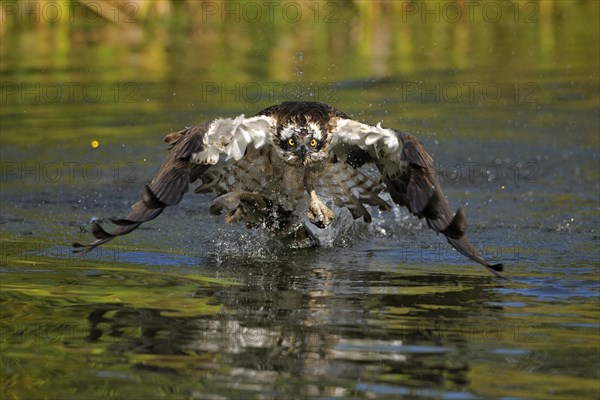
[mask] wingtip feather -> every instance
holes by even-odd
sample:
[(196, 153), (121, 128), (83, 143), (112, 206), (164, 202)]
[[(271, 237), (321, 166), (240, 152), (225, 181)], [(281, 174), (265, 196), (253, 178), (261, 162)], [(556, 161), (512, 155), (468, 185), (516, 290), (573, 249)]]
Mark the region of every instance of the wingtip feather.
[(459, 208), (456, 212), (452, 220), (448, 225), (441, 233), (447, 236), (455, 239), (459, 239), (465, 234), (467, 225), (466, 222), (466, 218), (463, 209)]
[(107, 239), (112, 238), (115, 236), (105, 231), (99, 223), (95, 222), (92, 225), (92, 234), (98, 239), (103, 240)]
[(76, 243), (72, 243), (73, 250), (72, 248), (71, 253), (78, 254), (85, 254), (92, 250), (95, 246), (82, 244), (80, 243), (74, 242)]
[(160, 200), (155, 194), (152, 190), (149, 185), (145, 184), (142, 199), (142, 200), (146, 206), (151, 209), (165, 208), (167, 205)]
[(487, 266), (495, 271), (501, 272), (504, 271), (504, 265), (502, 263), (498, 263), (498, 264), (489, 265)]

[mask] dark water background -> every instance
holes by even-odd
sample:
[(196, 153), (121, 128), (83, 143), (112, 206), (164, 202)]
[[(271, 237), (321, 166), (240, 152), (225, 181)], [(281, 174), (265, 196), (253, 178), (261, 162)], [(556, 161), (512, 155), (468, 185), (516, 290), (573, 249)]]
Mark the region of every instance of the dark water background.
[[(2, 2), (1, 49), (1, 241), (0, 280), (2, 399), (283, 398), (445, 398), (594, 399), (599, 397), (599, 344), (599, 5), (596, 1), (445, 2), (274, 2), (272, 7), (259, 2), (121, 2), (121, 9), (100, 0), (68, 9), (63, 3), (35, 2), (28, 14), (23, 2)], [(207, 214), (210, 197), (188, 195), (179, 207), (167, 210), (159, 219), (83, 258), (70, 254), (70, 242), (90, 240), (89, 221), (124, 215), (165, 158), (164, 133), (220, 116), (250, 115), (275, 102), (298, 99), (324, 101), (363, 121), (416, 133), (435, 160), (439, 176), (452, 207), (466, 206), (470, 236), (490, 260), (504, 262), (512, 281), (501, 281), (459, 255), (405, 210), (375, 216), (373, 225), (356, 224), (330, 248), (289, 250), (264, 234), (229, 225)]]

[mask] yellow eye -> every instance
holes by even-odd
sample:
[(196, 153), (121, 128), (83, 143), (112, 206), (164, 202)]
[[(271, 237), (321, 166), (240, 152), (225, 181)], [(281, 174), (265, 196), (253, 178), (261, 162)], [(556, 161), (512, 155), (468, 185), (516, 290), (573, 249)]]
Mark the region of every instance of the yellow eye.
[(288, 141), (288, 145), (290, 146), (294, 146), (295, 144), (295, 142), (293, 138), (290, 138)]
[(317, 141), (316, 139), (312, 139), (310, 142), (310, 146), (313, 147), (315, 147), (317, 145)]

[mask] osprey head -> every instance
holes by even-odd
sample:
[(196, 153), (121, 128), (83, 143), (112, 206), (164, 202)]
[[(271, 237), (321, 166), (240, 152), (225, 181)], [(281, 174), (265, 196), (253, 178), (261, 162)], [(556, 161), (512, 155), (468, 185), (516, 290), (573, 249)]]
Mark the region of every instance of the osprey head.
[(327, 140), (327, 133), (322, 131), (322, 127), (315, 123), (309, 122), (301, 124), (291, 120), (287, 125), (283, 126), (279, 131), (277, 137), (279, 140), (279, 148), (281, 149), (283, 158), (287, 163), (296, 165), (300, 164), (307, 165), (325, 159), (327, 154), (326, 148)]

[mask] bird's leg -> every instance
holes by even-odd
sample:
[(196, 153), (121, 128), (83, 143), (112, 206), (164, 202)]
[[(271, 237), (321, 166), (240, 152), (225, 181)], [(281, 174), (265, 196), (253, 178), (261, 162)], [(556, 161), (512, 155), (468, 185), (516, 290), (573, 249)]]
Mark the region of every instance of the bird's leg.
[(225, 218), (226, 223), (237, 223), (241, 221), (254, 222), (261, 216), (267, 213), (268, 205), (266, 199), (260, 194), (252, 192), (230, 192), (213, 199), (209, 212), (214, 215), (219, 215), (225, 209), (229, 211)]
[(228, 224), (232, 224), (240, 222), (244, 216), (241, 206), (231, 211), (225, 216), (225, 222)]
[(323, 203), (314, 190), (310, 191), (310, 203), (309, 208), (307, 214), (309, 221), (318, 227), (322, 229), (330, 224), (334, 217), (334, 213)]
[(267, 209), (267, 203), (264, 197), (257, 193), (253, 192), (247, 192), (235, 191), (224, 194), (213, 199), (209, 212), (214, 215), (219, 215), (225, 207), (226, 210), (232, 211), (239, 207), (242, 202), (252, 207), (257, 211), (263, 211)]

